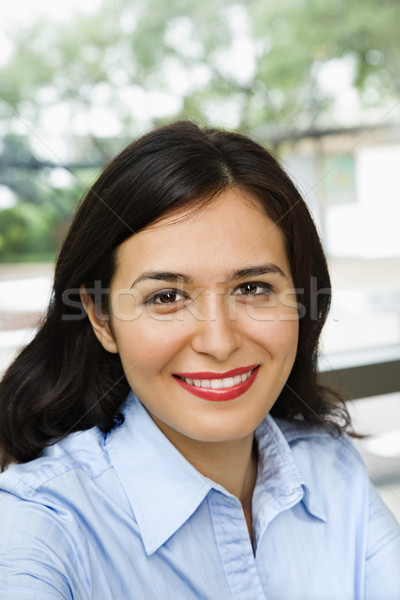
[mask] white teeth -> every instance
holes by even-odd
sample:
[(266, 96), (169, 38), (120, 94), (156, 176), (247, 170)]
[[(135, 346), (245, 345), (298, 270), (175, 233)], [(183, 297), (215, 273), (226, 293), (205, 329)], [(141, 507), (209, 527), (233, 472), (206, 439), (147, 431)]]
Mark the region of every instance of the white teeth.
[(197, 379), (183, 378), (188, 384), (203, 388), (210, 389), (226, 389), (242, 383), (248, 379), (251, 375), (252, 371), (247, 372), (247, 373), (233, 377), (214, 379), (202, 379), (204, 380)]
[(212, 390), (213, 389), (222, 389), (223, 387), (223, 379), (211, 379), (210, 381)]

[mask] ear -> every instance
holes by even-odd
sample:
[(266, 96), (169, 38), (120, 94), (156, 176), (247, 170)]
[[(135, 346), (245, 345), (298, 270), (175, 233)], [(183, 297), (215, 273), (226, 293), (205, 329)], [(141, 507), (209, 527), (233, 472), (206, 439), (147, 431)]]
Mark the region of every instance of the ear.
[(118, 347), (109, 326), (109, 319), (108, 315), (100, 314), (96, 308), (91, 297), (87, 293), (85, 287), (81, 285), (80, 292), (80, 297), (95, 334), (105, 350), (111, 353), (118, 353)]

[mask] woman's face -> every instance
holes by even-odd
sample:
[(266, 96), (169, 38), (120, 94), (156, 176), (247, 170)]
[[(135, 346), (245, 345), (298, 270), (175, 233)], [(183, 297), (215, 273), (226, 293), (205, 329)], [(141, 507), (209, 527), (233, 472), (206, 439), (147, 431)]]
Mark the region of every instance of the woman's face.
[(250, 436), (272, 407), (288, 377), (295, 359), (298, 336), (298, 318), (292, 278), (281, 232), (263, 211), (259, 202), (245, 192), (233, 189), (225, 192), (204, 209), (170, 216), (126, 240), (118, 249), (116, 274), (112, 280), (110, 326), (97, 327), (96, 333), (107, 350), (119, 353), (128, 382), (149, 413), (172, 442), (184, 437), (206, 442), (229, 441)]

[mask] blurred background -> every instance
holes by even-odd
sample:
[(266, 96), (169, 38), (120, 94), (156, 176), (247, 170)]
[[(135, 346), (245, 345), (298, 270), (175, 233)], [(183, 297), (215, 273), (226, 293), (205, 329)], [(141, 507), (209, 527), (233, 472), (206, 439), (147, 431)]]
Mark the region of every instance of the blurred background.
[(14, 0), (0, 7), (0, 374), (20, 348), (29, 341), (49, 299), (54, 258), (80, 196), (97, 175), (104, 163), (127, 143), (153, 126), (181, 118), (245, 132), (274, 151), (299, 187), (313, 214), (328, 253), (334, 288), (334, 302), (323, 339), (321, 365), (323, 379), (347, 392), (357, 431), (371, 435), (358, 444), (373, 478), (384, 498), (400, 519), (400, 46), (399, 41), (400, 3), (396, 0), (203, 0), (65, 0), (61, 4), (46, 0)]

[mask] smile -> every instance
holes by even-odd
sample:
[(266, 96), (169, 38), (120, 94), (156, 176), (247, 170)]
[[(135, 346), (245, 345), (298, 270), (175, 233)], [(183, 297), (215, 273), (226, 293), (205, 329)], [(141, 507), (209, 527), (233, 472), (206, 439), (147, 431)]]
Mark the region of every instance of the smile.
[(259, 365), (252, 366), (235, 369), (224, 373), (181, 373), (173, 375), (179, 385), (194, 395), (207, 400), (218, 401), (231, 400), (241, 395), (250, 388), (254, 381), (259, 369)]

